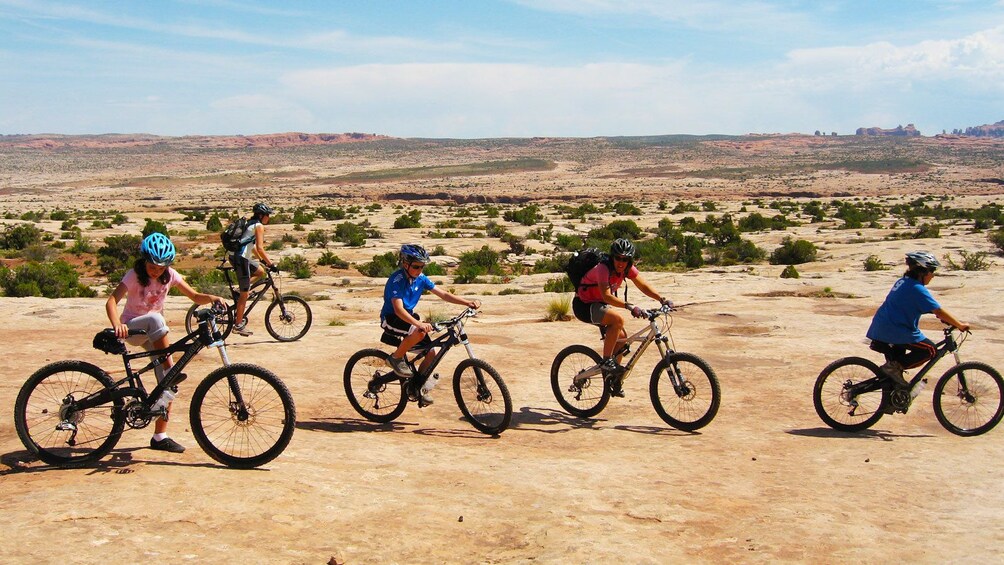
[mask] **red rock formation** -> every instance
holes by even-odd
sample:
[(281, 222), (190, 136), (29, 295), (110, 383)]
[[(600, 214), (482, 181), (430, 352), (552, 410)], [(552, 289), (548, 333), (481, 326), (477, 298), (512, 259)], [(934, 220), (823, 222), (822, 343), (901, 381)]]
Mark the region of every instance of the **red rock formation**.
[(892, 129), (883, 129), (878, 127), (864, 128), (858, 128), (855, 135), (895, 136), (914, 137), (918, 137), (922, 134), (915, 128), (914, 124), (908, 124), (905, 128), (901, 125), (898, 126)]

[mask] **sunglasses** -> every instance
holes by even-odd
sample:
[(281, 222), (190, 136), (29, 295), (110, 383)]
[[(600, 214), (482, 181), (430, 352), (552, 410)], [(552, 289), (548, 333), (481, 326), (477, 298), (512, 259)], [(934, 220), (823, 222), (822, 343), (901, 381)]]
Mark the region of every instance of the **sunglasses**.
[(616, 261), (624, 262), (628, 262), (632, 260), (632, 257), (620, 255), (616, 255), (612, 258)]
[(424, 263), (420, 264), (412, 263), (408, 265), (408, 269), (412, 269), (420, 271), (424, 269), (425, 265)]

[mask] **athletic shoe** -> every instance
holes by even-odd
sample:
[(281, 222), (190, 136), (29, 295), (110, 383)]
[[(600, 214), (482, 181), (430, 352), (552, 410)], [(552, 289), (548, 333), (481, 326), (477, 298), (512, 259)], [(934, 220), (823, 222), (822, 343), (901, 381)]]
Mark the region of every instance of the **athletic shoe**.
[(880, 369), (897, 387), (910, 389), (910, 383), (905, 380), (904, 375), (904, 368), (898, 361), (889, 361), (880, 367)]
[(412, 370), (408, 365), (404, 358), (396, 358), (390, 355), (387, 359), (388, 366), (391, 367), (396, 375), (403, 378), (409, 378), (413, 376)]
[(160, 441), (151, 438), (150, 443), (150, 448), (154, 450), (163, 451), (174, 453), (182, 453), (185, 451), (185, 447), (181, 445), (169, 437), (159, 440)]
[(253, 335), (253, 331), (246, 329), (247, 323), (246, 317), (240, 324), (235, 324), (234, 328), (234, 332), (242, 336), (247, 337)]

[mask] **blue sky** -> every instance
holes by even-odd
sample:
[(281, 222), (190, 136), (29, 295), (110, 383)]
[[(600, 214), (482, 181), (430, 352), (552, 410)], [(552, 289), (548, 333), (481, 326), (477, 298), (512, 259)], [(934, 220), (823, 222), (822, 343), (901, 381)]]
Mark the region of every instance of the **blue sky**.
[(51, 133), (255, 134), (281, 132), (363, 132), (405, 137), (496, 137), (632, 135), (834, 131), (846, 135), (863, 126), (893, 127), (913, 122), (924, 134), (1004, 120), (1004, 0), (419, 0), (269, 1), (216, 0), (84, 1), (0, 0), (0, 134)]

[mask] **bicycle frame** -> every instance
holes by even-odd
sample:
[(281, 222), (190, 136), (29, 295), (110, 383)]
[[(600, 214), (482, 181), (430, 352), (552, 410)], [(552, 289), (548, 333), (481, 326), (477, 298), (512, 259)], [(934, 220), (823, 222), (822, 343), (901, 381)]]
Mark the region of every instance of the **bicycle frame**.
[[(205, 347), (214, 347), (218, 348), (223, 364), (228, 367), (230, 363), (226, 347), (217, 328), (214, 315), (209, 315), (201, 319), (197, 329), (165, 348), (154, 350), (122, 354), (126, 376), (107, 388), (76, 401), (75, 410), (84, 410), (114, 401), (135, 397), (148, 409), (159, 399), (164, 390), (175, 385), (178, 376), (186, 365)], [(159, 366), (166, 360), (167, 356), (179, 352), (183, 352), (182, 356), (164, 375), (160, 382), (148, 394), (142, 380), (142, 375)], [(132, 370), (132, 360), (150, 358), (148, 364), (138, 370)], [(230, 383), (232, 391), (239, 403), (243, 406), (243, 401), (236, 383)], [(126, 382), (128, 386), (122, 387)]]
[[(417, 386), (421, 386), (435, 370), (448, 351), (458, 344), (463, 344), (471, 360), (476, 358), (464, 328), (464, 318), (474, 315), (471, 310), (467, 308), (463, 313), (448, 321), (440, 324), (433, 324), (434, 331), (441, 331), (445, 325), (446, 333), (438, 337), (427, 344), (421, 345), (421, 350), (417, 350), (410, 358), (406, 353), (405, 358), (415, 375), (410, 378), (402, 378), (391, 371), (372, 381), (377, 387), (397, 380), (414, 382)], [(440, 348), (440, 350), (425, 372), (421, 373), (417, 370), (420, 361), (428, 356), (432, 350)], [(478, 377), (482, 378), (479, 370), (476, 370)]]
[[(630, 349), (630, 344), (640, 342), (641, 344), (630, 358), (627, 363), (623, 365), (625, 369), (623, 379), (627, 378), (643, 354), (653, 342), (657, 344), (661, 356), (664, 360), (675, 351), (669, 346), (669, 338), (664, 329), (659, 325), (658, 319), (663, 313), (662, 309), (647, 310), (649, 326), (641, 329), (628, 337), (618, 340), (619, 345), (613, 356), (619, 357), (627, 353)], [(602, 370), (598, 365), (581, 371), (578, 377), (583, 379), (593, 377), (601, 374)]]
[[(278, 285), (269, 270), (265, 268), (265, 275), (253, 283), (250, 287), (248, 293), (248, 298), (245, 308), (245, 315), (246, 317), (261, 300), (269, 290), (272, 290), (272, 301), (279, 303), (285, 315), (285, 307), (280, 299), (281, 293)], [(236, 275), (232, 266), (227, 265), (227, 260), (225, 257), (223, 263), (216, 268), (223, 272), (233, 299), (235, 304), (239, 296), (240, 290), (235, 284), (234, 278)], [(236, 307), (231, 304), (231, 308)]]
[[(962, 362), (959, 352), (959, 345), (952, 334), (955, 328), (949, 326), (942, 330), (946, 338), (935, 344), (936, 353), (917, 373), (909, 382), (911, 390), (921, 381), (936, 364), (950, 352), (954, 355), (956, 366)], [(861, 382), (847, 390), (849, 397), (873, 391), (881, 387), (886, 378), (881, 375)], [(965, 385), (964, 377), (960, 377), (961, 382)]]

